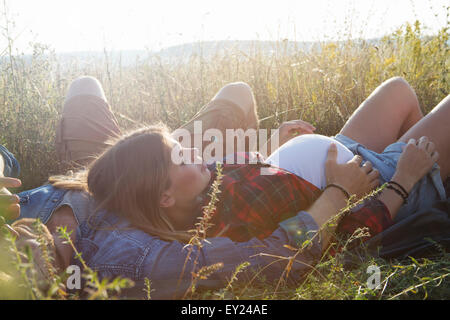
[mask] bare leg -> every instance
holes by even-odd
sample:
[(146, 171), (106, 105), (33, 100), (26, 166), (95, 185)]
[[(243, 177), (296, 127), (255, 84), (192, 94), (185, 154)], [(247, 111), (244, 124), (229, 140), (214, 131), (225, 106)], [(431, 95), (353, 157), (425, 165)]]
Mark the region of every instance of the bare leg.
[(96, 78), (89, 76), (81, 76), (73, 81), (68, 89), (61, 118), (58, 124), (56, 135), (56, 148), (60, 160), (68, 162), (72, 166), (85, 165), (91, 161), (107, 147), (110, 146), (108, 140), (116, 137), (120, 135), (120, 129), (112, 111), (108, 104), (101, 84)]
[(422, 136), (427, 136), (430, 141), (434, 143), (439, 154), (439, 158), (438, 163), (441, 169), (441, 177), (444, 182), (450, 173), (450, 95), (443, 100), (428, 114), (405, 133), (399, 140), (406, 143), (412, 138), (417, 140)]
[[(202, 142), (203, 156), (204, 161), (220, 160), (229, 153), (227, 145), (234, 144), (235, 148), (233, 153), (237, 151), (237, 146), (242, 144), (237, 144), (232, 142), (226, 143), (227, 135), (226, 133), (227, 129), (241, 129), (245, 131), (249, 129), (257, 129), (258, 125), (257, 108), (253, 92), (250, 86), (243, 82), (236, 82), (225, 85), (217, 92), (208, 104), (204, 105), (192, 119), (180, 128), (188, 130), (191, 134), (191, 139), (189, 143), (184, 146), (192, 147), (195, 141), (203, 141), (203, 134), (209, 129), (215, 129), (220, 131), (221, 135), (215, 137), (214, 146), (222, 145), (223, 149), (219, 152), (219, 150), (207, 148), (211, 143), (208, 139)], [(244, 147), (246, 151), (254, 150), (255, 145), (247, 136), (245, 137)], [(198, 134), (194, 134), (195, 130), (193, 125), (197, 122), (201, 122), (203, 132)]]
[(342, 129), (340, 133), (364, 145), (368, 148), (377, 152), (381, 152), (390, 144), (395, 142), (411, 127), (421, 119), (423, 118), (416, 95), (413, 90), (404, 79), (397, 77), (388, 80), (383, 83), (373, 91), (371, 95), (358, 107)]

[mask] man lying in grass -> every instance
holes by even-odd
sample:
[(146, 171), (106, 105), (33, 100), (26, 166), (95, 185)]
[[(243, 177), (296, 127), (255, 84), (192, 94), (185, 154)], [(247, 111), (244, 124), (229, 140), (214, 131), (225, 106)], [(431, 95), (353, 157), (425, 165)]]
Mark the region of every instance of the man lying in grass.
[[(175, 164), (170, 160), (173, 148), (187, 153), (190, 148), (183, 148), (163, 129), (156, 127), (145, 128), (119, 138), (84, 170), (71, 177), (51, 177), (51, 184), (19, 194), (23, 217), (35, 217), (52, 226), (61, 224), (58, 220), (61, 214), (74, 215), (77, 224), (75, 242), (88, 264), (103, 277), (123, 276), (136, 280), (135, 294), (143, 288), (144, 277), (151, 278), (156, 297), (170, 297), (185, 290), (191, 282), (191, 271), (217, 263), (224, 263), (221, 269), (199, 285), (219, 287), (241, 262), (250, 261), (253, 271), (260, 270), (269, 279), (278, 279), (288, 263), (274, 262), (270, 256), (288, 256), (292, 254), (284, 245), (299, 247), (310, 238), (312, 244), (298, 253), (290, 275), (296, 280), (317, 261), (328, 244), (330, 230), (321, 228), (346, 205), (349, 195), (363, 196), (378, 185), (378, 178), (390, 185), (378, 196), (356, 208), (339, 223), (341, 230), (352, 233), (357, 227), (368, 226), (372, 235), (381, 231), (395, 221), (445, 196), (441, 179), (448, 176), (449, 144), (446, 140), (450, 129), (446, 124), (450, 114), (450, 99), (446, 99), (423, 120), (414, 92), (404, 80), (395, 78), (381, 85), (359, 108), (336, 137), (302, 136), (288, 141), (281, 127), (280, 140), (287, 143), (273, 153), (266, 162), (253, 165), (223, 165), (223, 179), (217, 207), (212, 217), (214, 225), (209, 231), (211, 236), (221, 235), (202, 242), (202, 246), (193, 248), (195, 259), (186, 259), (188, 253), (183, 243), (190, 240), (188, 231), (202, 214), (202, 206), (209, 201), (207, 194), (215, 173), (214, 166), (187, 163)], [(232, 84), (222, 89), (211, 102), (197, 115), (197, 119), (227, 128), (227, 121), (214, 116), (226, 114), (232, 119), (231, 110), (243, 110), (232, 115), (243, 115), (235, 124), (251, 123), (256, 110), (250, 89), (245, 84)], [(70, 130), (72, 135), (65, 145), (65, 154), (77, 154), (78, 160), (93, 154), (91, 149), (86, 151), (73, 135), (77, 130)], [(77, 100), (77, 104), (90, 99), (100, 103), (102, 98), (91, 91), (72, 96), (65, 107)], [(83, 136), (95, 127), (87, 121), (79, 121)], [(293, 130), (311, 133), (312, 129), (303, 123), (298, 123)], [(441, 171), (434, 164), (438, 156), (435, 149), (439, 151)], [(261, 167), (272, 174), (260, 175)], [(340, 147), (329, 148), (333, 141)], [(348, 155), (339, 161), (339, 154)], [(320, 229), (320, 237), (313, 236)], [(233, 108), (223, 106), (228, 102)]]

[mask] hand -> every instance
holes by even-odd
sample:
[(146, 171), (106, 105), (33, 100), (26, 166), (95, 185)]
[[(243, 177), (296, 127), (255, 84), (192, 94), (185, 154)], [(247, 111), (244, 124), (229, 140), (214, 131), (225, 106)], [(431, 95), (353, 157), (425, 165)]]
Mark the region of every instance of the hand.
[(6, 188), (13, 188), (21, 186), (21, 182), (19, 179), (11, 178), (0, 177), (0, 216), (3, 216), (6, 220), (11, 220), (15, 219), (19, 217), (20, 213), (19, 197), (10, 193)]
[(280, 146), (282, 145), (294, 137), (305, 134), (312, 134), (316, 129), (314, 126), (302, 120), (293, 120), (287, 121), (282, 123), (278, 129), (279, 131), (279, 140)]
[[(14, 222), (10, 227), (16, 237), (15, 245), (19, 251), (19, 255), (23, 258), (23, 263), (33, 263), (36, 274), (36, 284), (40, 290), (48, 290), (48, 281), (52, 273), (55, 273), (60, 271), (55, 268), (58, 258), (54, 243), (54, 239), (52, 235), (44, 224), (36, 219), (24, 218)], [(28, 260), (27, 250), (31, 250), (32, 261)]]
[(368, 161), (361, 167), (362, 157), (358, 155), (354, 156), (351, 160), (344, 164), (337, 164), (337, 148), (335, 144), (331, 144), (329, 148), (325, 165), (327, 184), (335, 183), (341, 186), (351, 195), (356, 195), (358, 199), (374, 189), (379, 185), (379, 174), (378, 170), (372, 168), (372, 164)]
[(408, 143), (404, 148), (402, 153), (398, 161), (396, 171), (392, 179), (394, 181), (400, 184), (409, 192), (413, 187), (423, 176), (429, 172), (434, 164), (438, 160), (439, 156), (438, 151), (435, 151), (435, 145), (427, 137), (423, 136), (417, 141), (414, 139), (410, 139)]

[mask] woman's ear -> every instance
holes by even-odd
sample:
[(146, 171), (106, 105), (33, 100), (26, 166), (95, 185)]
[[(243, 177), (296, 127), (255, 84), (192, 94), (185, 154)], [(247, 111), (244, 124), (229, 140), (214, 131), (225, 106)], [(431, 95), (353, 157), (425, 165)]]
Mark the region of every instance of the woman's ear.
[(163, 208), (167, 208), (171, 207), (175, 204), (175, 200), (173, 196), (168, 192), (164, 192), (161, 197), (160, 202), (160, 207)]

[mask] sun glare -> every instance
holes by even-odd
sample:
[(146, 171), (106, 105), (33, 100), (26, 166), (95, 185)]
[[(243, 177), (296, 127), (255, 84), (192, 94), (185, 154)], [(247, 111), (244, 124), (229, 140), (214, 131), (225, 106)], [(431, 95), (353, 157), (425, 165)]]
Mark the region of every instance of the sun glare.
[(223, 1), (200, 0), (184, 1), (179, 0), (151, 1), (128, 0), (124, 1), (94, 0), (79, 0), (75, 2), (63, 0), (15, 0), (6, 2), (9, 19), (15, 22), (17, 45), (26, 48), (31, 40), (48, 44), (58, 51), (75, 51), (98, 50), (155, 49), (188, 42), (214, 40), (273, 40), (284, 38), (301, 41), (336, 39), (350, 36), (367, 38), (378, 37), (392, 31), (407, 21), (412, 22), (417, 19), (426, 23), (432, 33), (445, 26), (447, 0), (394, 0), (304, 0), (252, 1), (233, 0)]

